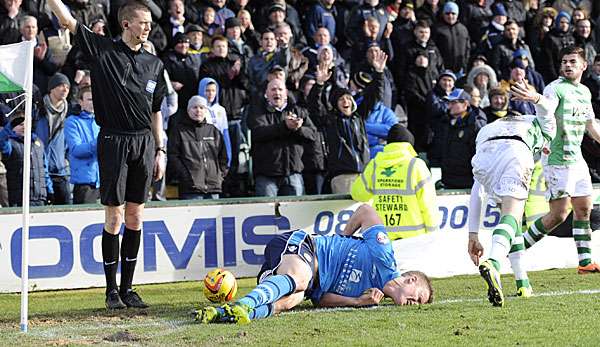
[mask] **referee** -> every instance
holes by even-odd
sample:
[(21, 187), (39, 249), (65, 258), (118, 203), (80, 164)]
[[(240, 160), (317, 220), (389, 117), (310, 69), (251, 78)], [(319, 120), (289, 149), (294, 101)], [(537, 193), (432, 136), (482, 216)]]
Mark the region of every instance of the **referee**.
[[(140, 241), (143, 209), (152, 179), (158, 180), (163, 177), (165, 149), (162, 145), (162, 120), (160, 106), (166, 90), (163, 78), (163, 63), (141, 47), (149, 35), (152, 21), (150, 11), (142, 2), (129, 2), (119, 9), (118, 20), (123, 30), (122, 38), (116, 42), (94, 33), (82, 24), (77, 22), (61, 0), (49, 0), (49, 5), (61, 24), (75, 34), (75, 40), (88, 60), (92, 62), (91, 74), (94, 108), (96, 112), (96, 121), (100, 127), (97, 146), (100, 175), (100, 188), (101, 202), (105, 207), (105, 223), (102, 238), (102, 250), (106, 283), (106, 308), (111, 309), (121, 309), (127, 307), (144, 308), (148, 307), (132, 288), (132, 282)], [(119, 258), (119, 232), (124, 218), (125, 224), (122, 244), (120, 248), (121, 262), (121, 272), (120, 291), (116, 281)]]

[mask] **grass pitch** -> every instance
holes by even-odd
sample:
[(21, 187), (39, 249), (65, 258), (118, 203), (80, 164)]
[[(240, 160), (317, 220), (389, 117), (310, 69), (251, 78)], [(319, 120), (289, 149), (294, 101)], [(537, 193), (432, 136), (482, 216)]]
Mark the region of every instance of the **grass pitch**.
[[(152, 307), (146, 310), (123, 310), (110, 313), (103, 308), (103, 289), (38, 292), (30, 294), (30, 333), (19, 333), (19, 318), (20, 298), (19, 294), (0, 294), (0, 344), (6, 346), (69, 345), (99, 344), (104, 345), (283, 346), (347, 346), (422, 345), (431, 346), (452, 345), (503, 346), (514, 345), (592, 346), (600, 344), (600, 275), (577, 275), (575, 268), (530, 273), (535, 295), (529, 299), (508, 297), (504, 308), (493, 308), (485, 298), (485, 284), (479, 276), (461, 276), (434, 280), (436, 300), (433, 305), (396, 307), (388, 300), (378, 307), (359, 309), (312, 309), (307, 303), (291, 312), (243, 326), (229, 325), (200, 325), (193, 322), (189, 315), (191, 310), (207, 303), (202, 294), (201, 282), (191, 282), (140, 286), (136, 289)], [(247, 293), (253, 287), (254, 279), (241, 279), (238, 295)], [(502, 276), (506, 296), (514, 291), (513, 276)]]

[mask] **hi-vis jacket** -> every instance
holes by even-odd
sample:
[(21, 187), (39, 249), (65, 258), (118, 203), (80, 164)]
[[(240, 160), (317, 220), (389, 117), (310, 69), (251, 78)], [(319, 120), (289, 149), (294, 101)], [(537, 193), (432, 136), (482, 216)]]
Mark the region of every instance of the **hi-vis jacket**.
[(537, 160), (535, 164), (530, 183), (530, 188), (528, 198), (525, 205), (525, 210), (524, 208), (526, 226), (529, 227), (539, 218), (549, 212), (549, 205), (546, 199), (546, 187), (541, 160)]
[(367, 165), (361, 176), (357, 178), (353, 184), (351, 193), (354, 200), (368, 202), (373, 206), (385, 224), (390, 239), (406, 238), (437, 230), (439, 225), (438, 209), (434, 184), (431, 180), (431, 174), (423, 161), (418, 158), (412, 146), (406, 142), (387, 144), (382, 151), (373, 159)]

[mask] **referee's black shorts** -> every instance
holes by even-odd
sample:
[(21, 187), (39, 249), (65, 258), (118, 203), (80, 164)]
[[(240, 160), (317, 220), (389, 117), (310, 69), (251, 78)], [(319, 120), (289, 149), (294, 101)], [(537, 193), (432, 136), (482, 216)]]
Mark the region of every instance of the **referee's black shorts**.
[(100, 180), (100, 193), (101, 203), (106, 206), (122, 206), (126, 201), (141, 204), (146, 202), (152, 180), (155, 154), (155, 142), (150, 130), (130, 131), (125, 132), (109, 129), (101, 129), (98, 138), (97, 146)]

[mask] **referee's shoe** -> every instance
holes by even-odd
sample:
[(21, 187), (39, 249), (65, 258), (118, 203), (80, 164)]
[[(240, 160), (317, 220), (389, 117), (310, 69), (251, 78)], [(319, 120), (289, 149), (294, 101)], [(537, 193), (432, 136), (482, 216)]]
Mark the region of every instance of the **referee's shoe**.
[(127, 307), (125, 303), (121, 300), (119, 293), (117, 289), (113, 289), (107, 293), (106, 296), (105, 305), (106, 303), (106, 308), (111, 310), (118, 309), (123, 309)]
[(131, 289), (128, 289), (126, 293), (120, 295), (121, 297), (122, 302), (128, 307), (139, 308), (147, 308), (149, 307), (141, 298), (136, 292)]

